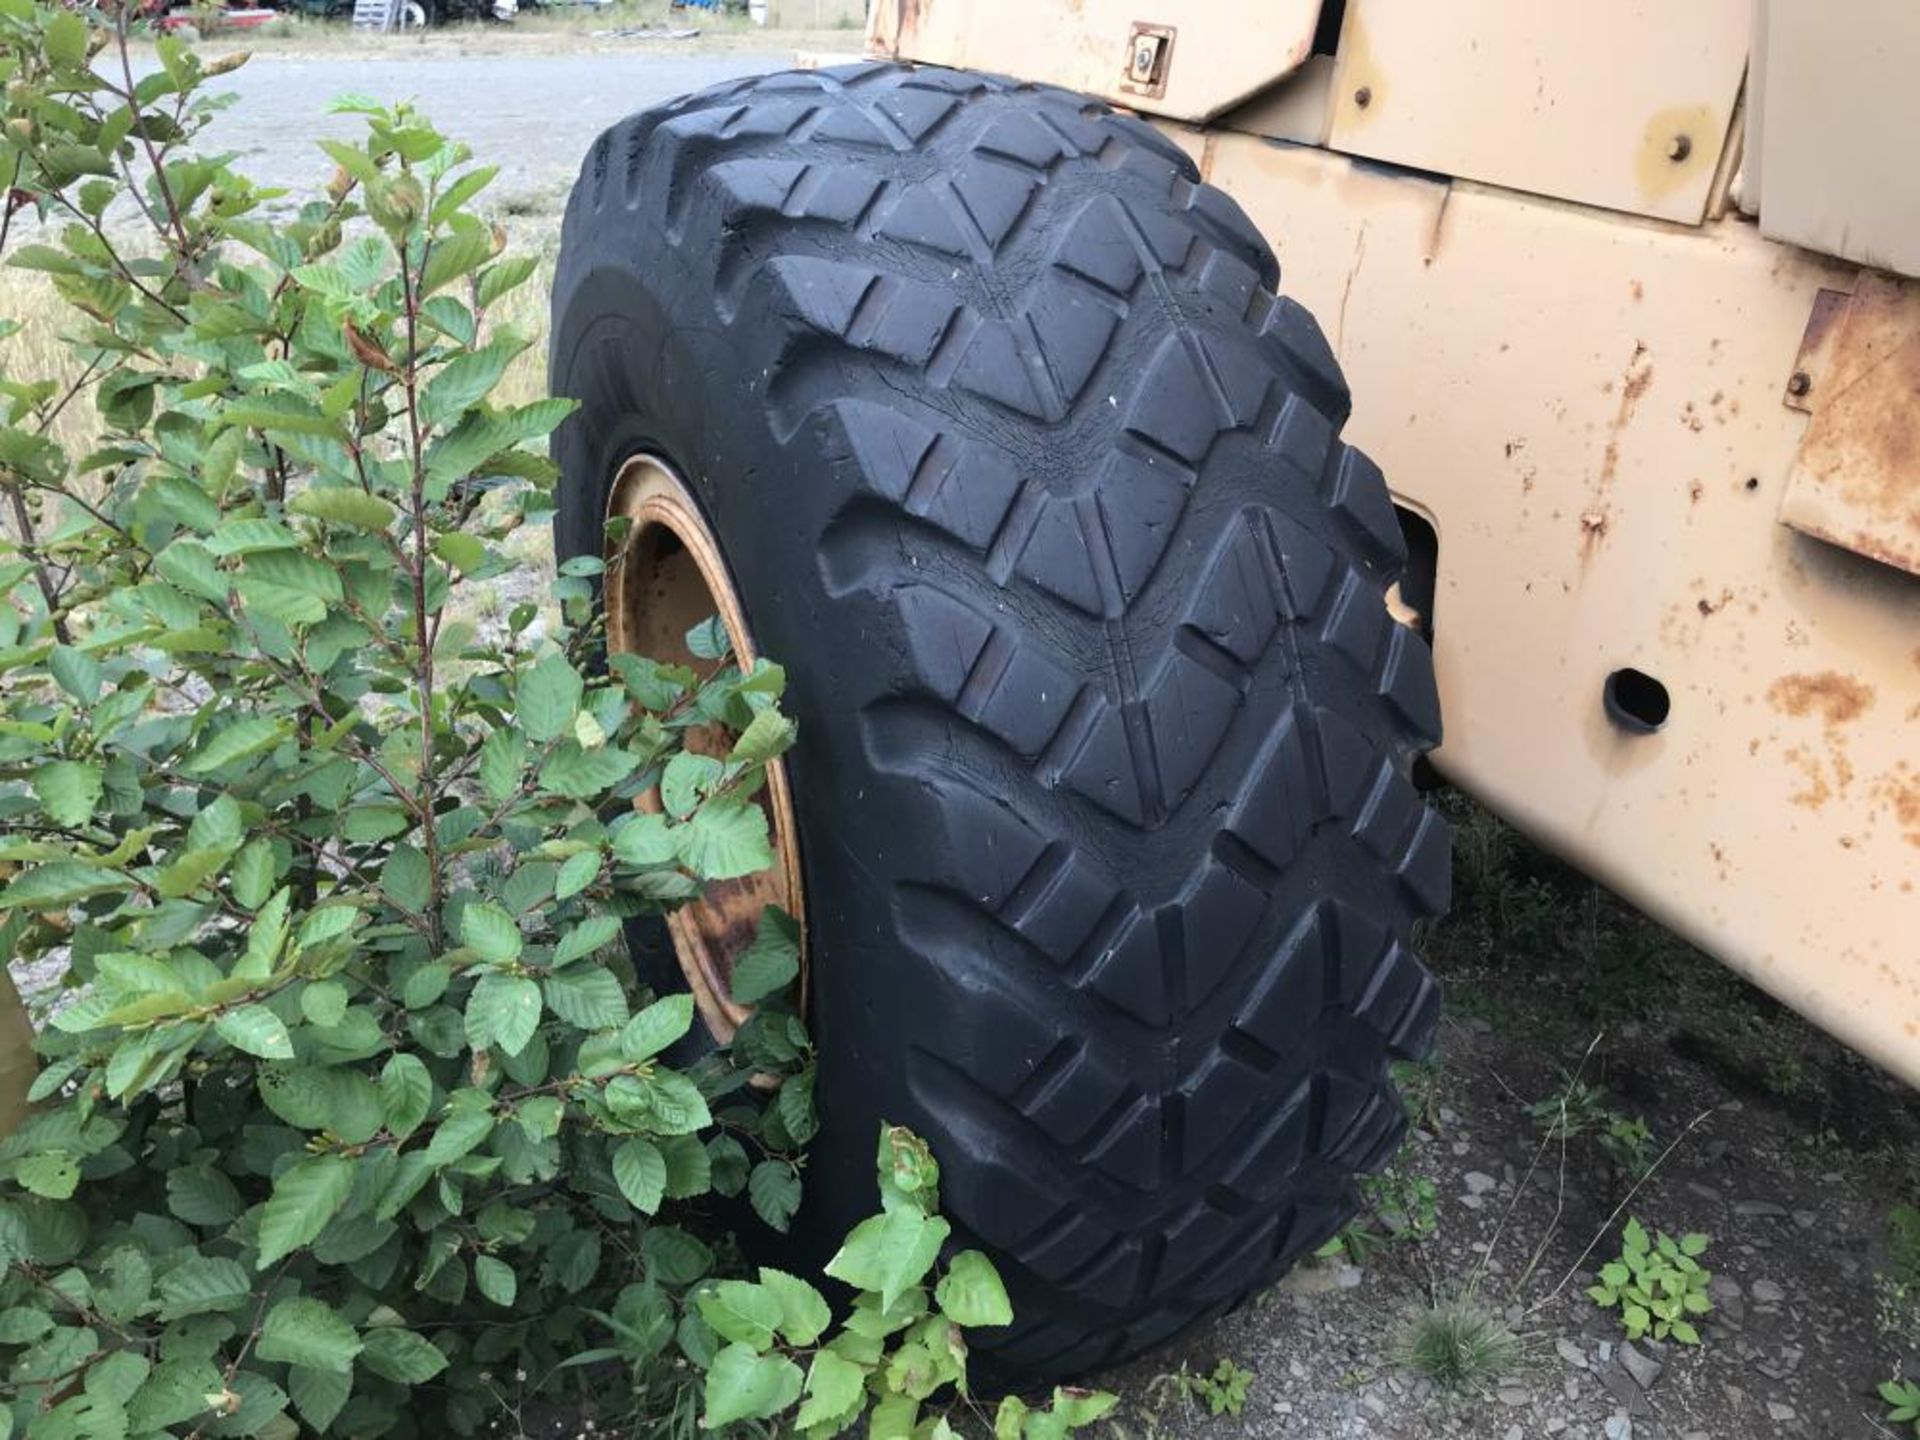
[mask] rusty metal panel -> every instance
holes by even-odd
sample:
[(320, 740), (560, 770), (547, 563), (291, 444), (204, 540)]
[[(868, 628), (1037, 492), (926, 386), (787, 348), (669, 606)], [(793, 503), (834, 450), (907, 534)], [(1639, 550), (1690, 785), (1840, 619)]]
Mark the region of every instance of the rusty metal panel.
[(1702, 221), (1747, 62), (1750, 0), (1610, 0), (1607, 4), (1545, 5), (1535, 0), (1349, 0), (1341, 35), (1330, 146), (1349, 153), (1549, 196), (1689, 224)]
[(1763, 233), (1898, 273), (1920, 276), (1920, 167), (1912, 153), (1920, 131), (1920, 7), (1911, 0), (1789, 0), (1755, 0), (1765, 48), (1757, 49), (1743, 205), (1756, 199)]
[[(1920, 576), (1920, 283), (1864, 272), (1836, 319), (1833, 306), (1816, 307), (1801, 361), (1789, 385), (1795, 391), (1805, 377), (1804, 401), (1813, 413), (1792, 466), (1780, 515), (1798, 530)], [(1913, 748), (1920, 759), (1919, 732)]]
[[(1402, 502), (1432, 520), (1440, 539), (1433, 621), (1447, 728), (1441, 770), (1542, 841), (1900, 1075), (1920, 1083), (1920, 584), (1909, 575), (1798, 534), (1777, 517), (1810, 417), (1780, 403), (1783, 385), (1817, 294), (1855, 289), (1855, 267), (1770, 241), (1739, 220), (1690, 229), (1658, 226), (1476, 185), (1394, 174), (1322, 151), (1212, 133), (1202, 148), (1210, 171), (1276, 243), (1287, 290), (1317, 313), (1353, 384), (1351, 437), (1379, 459)], [(1661, 681), (1672, 701), (1665, 724), (1641, 734), (1609, 718), (1607, 677), (1627, 666)]]
[(1006, 73), (1090, 93), (1149, 114), (1195, 121), (1212, 117), (1282, 79), (1309, 57), (1322, 0), (1158, 0), (1158, 8), (1138, 0), (1080, 0), (1067, 4), (1013, 0), (876, 0), (869, 20), (868, 41), (872, 52), (934, 64)]

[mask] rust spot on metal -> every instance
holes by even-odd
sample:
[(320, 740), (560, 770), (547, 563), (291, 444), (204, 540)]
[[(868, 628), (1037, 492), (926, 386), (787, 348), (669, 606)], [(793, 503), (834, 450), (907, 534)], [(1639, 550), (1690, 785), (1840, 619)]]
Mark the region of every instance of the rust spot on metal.
[(1787, 750), (1783, 757), (1789, 765), (1800, 771), (1804, 781), (1803, 787), (1789, 795), (1790, 803), (1812, 810), (1819, 810), (1831, 798), (1833, 790), (1827, 779), (1822, 761), (1804, 746), (1796, 746)]
[[(1619, 399), (1602, 456), (1602, 463), (1587, 505), (1580, 515), (1582, 564), (1589, 560), (1607, 532), (1610, 516), (1607, 498), (1619, 466), (1621, 437), (1632, 419), (1638, 404), (1651, 385), (1654, 370), (1645, 343), (1637, 340), (1619, 383)], [(1610, 393), (1613, 382), (1608, 381), (1602, 393)]]
[(1863, 274), (1826, 349), (1829, 356), (1829, 373), (1814, 380), (1816, 407), (1798, 452), (1780, 517), (1797, 529), (1886, 564), (1920, 575), (1920, 284), (1870, 273)]
[(1873, 789), (1873, 797), (1885, 806), (1908, 844), (1920, 849), (1920, 772), (1904, 761), (1877, 780)]
[(1874, 690), (1860, 681), (1831, 670), (1812, 674), (1793, 674), (1781, 677), (1770, 686), (1767, 695), (1774, 708), (1798, 719), (1818, 712), (1826, 725), (1832, 727), (1843, 725), (1857, 718), (1874, 702)]
[[(1833, 345), (1852, 296), (1847, 292), (1822, 288), (1816, 292), (1792, 371), (1784, 388), (1783, 405), (1808, 413), (1813, 407), (1805, 400), (1831, 365)], [(1795, 389), (1795, 377), (1805, 377), (1807, 385)]]

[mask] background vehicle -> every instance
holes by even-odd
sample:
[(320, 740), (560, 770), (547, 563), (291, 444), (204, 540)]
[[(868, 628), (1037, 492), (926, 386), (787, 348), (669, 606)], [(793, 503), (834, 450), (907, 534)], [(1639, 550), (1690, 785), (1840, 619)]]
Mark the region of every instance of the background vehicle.
[[(724, 998), (743, 913), (774, 897), (805, 918), (828, 1129), (808, 1213), (826, 1235), (848, 1209), (837, 1190), (882, 1112), (935, 1137), (958, 1222), (1014, 1266), (1019, 1324), (1000, 1354), (1021, 1375), (1072, 1373), (1132, 1352), (1242, 1296), (1341, 1223), (1354, 1175), (1390, 1154), (1402, 1123), (1385, 1067), (1424, 1048), (1438, 994), (1404, 943), (1445, 898), (1445, 832), (1405, 780), (1410, 756), (1439, 738), (1425, 634), (1450, 727), (1437, 767), (1512, 820), (1899, 1074), (1920, 1080), (1920, 647), (1920, 187), (1891, 158), (1920, 117), (1902, 77), (1920, 55), (1920, 21), (1891, 3), (1812, 12), (1745, 0), (1552, 16), (1508, 1), (1188, 4), (1161, 23), (1101, 1), (1038, 9), (997, 0), (881, 0), (869, 36), (877, 53), (957, 71), (851, 66), (729, 84), (638, 116), (602, 137), (571, 202), (554, 307), (554, 387), (587, 403), (562, 439), (561, 555), (608, 553), (625, 572), (607, 592), (615, 646), (657, 653), (677, 622), (720, 608), (737, 640), (785, 659), (807, 744), (768, 804), (788, 860), (771, 891), (724, 898), (674, 926), (675, 948), (716, 1035), (739, 1021)], [(1013, 87), (1001, 71), (1153, 115), (1161, 133), (1058, 90)]]

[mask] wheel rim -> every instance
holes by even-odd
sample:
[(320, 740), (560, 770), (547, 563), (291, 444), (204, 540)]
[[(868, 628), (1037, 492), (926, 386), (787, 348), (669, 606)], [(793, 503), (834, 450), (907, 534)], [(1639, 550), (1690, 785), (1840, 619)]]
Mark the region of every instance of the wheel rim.
[[(629, 520), (628, 534), (618, 544), (609, 538), (604, 587), (608, 650), (700, 667), (684, 645), (687, 629), (718, 614), (739, 664), (750, 668), (757, 655), (744, 611), (718, 542), (685, 482), (664, 458), (642, 454), (627, 460), (617, 473), (608, 499), (607, 518)], [(666, 916), (677, 960), (705, 1024), (717, 1041), (727, 1042), (754, 1010), (734, 1000), (730, 983), (734, 961), (752, 940), (763, 909), (771, 903), (789, 913), (800, 927), (801, 965), (798, 983), (803, 1004), (807, 977), (804, 902), (792, 795), (784, 762), (777, 759), (767, 766), (767, 782), (756, 798), (768, 818), (775, 864), (761, 874), (709, 884), (705, 897)], [(688, 749), (725, 755), (732, 737), (719, 726), (687, 731)], [(635, 803), (642, 809), (658, 809), (657, 792), (650, 791)]]

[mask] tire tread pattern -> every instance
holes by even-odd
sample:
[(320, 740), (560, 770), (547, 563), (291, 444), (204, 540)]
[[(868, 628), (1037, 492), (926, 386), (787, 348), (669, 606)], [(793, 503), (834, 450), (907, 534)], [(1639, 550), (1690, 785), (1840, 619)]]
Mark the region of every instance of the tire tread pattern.
[[(835, 601), (885, 604), (901, 639), (893, 683), (861, 705), (861, 742), (876, 771), (924, 795), (941, 865), (895, 882), (886, 903), (943, 1024), (907, 1026), (904, 1081), (947, 1162), (948, 1204), (964, 1229), (1015, 1263), (1020, 1320), (995, 1349), (1028, 1378), (1075, 1372), (1127, 1356), (1236, 1301), (1345, 1221), (1355, 1174), (1385, 1162), (1406, 1124), (1385, 1067), (1429, 1048), (1440, 992), (1407, 945), (1412, 923), (1446, 906), (1449, 836), (1406, 778), (1411, 758), (1440, 739), (1429, 650), (1382, 602), (1405, 557), (1381, 472), (1337, 436), (1350, 404), (1337, 364), (1311, 316), (1282, 296), (1273, 255), (1244, 214), (1161, 132), (1082, 97), (987, 76), (871, 64), (726, 83), (623, 122), (596, 144), (568, 209), (568, 237), (621, 213), (662, 212), (665, 242), (710, 271), (713, 324), (779, 332), (760, 396), (775, 441), (838, 456), (847, 491), (819, 541), (818, 584)], [(880, 382), (848, 390), (853, 369)]]

